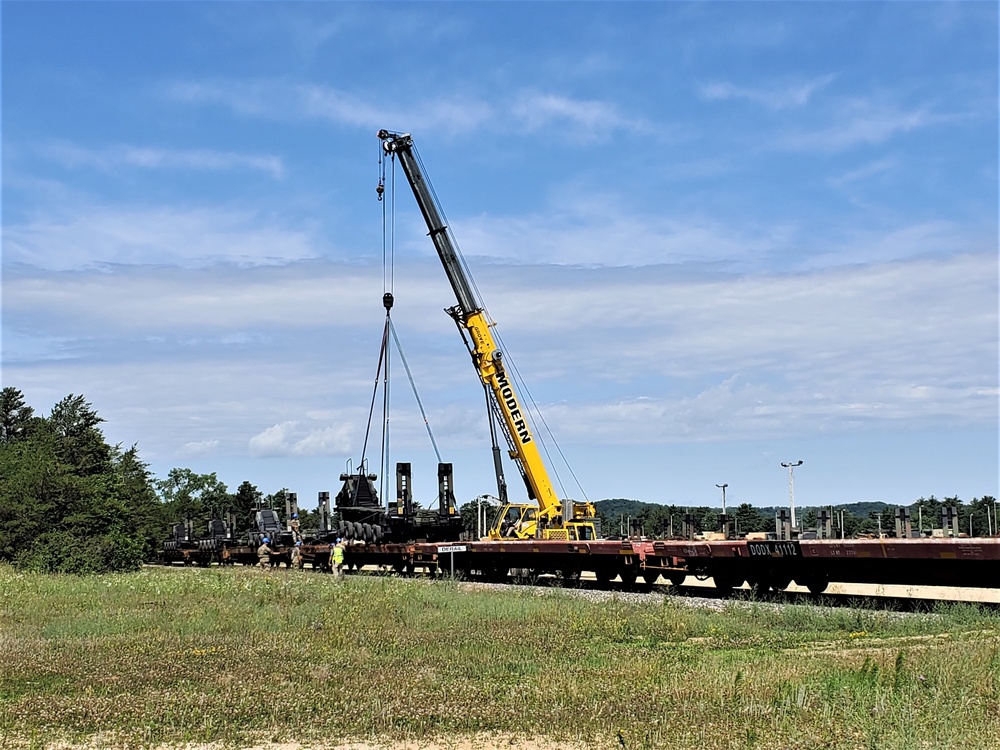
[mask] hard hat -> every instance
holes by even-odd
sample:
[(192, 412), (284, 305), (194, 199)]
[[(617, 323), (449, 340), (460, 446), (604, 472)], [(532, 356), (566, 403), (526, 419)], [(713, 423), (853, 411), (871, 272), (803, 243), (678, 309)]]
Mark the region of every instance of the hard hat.
[(296, 544), (296, 546), (301, 546), (302, 544), (302, 542), (301, 541), (297, 541)]
[(297, 513), (293, 513), (292, 516), (293, 519), (297, 519), (298, 518), (298, 514)]
[(337, 538), (336, 541), (336, 543), (340, 543), (342, 541), (341, 538)]
[(264, 537), (261, 542), (266, 544), (270, 542), (270, 540), (268, 537)]

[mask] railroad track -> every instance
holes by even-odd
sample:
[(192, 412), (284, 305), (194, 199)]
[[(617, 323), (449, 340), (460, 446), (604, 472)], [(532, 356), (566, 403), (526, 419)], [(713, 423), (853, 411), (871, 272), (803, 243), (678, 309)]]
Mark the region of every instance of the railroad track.
[[(792, 584), (786, 590), (779, 592), (770, 591), (761, 595), (744, 585), (727, 595), (720, 594), (710, 579), (701, 581), (690, 575), (680, 588), (661, 580), (651, 585), (639, 582), (628, 587), (618, 581), (603, 583), (585, 573), (579, 580), (565, 586), (553, 576), (541, 576), (532, 581), (492, 583), (471, 580), (464, 583), (472, 587), (513, 590), (518, 588), (535, 587), (541, 590), (554, 588), (598, 594), (605, 598), (626, 596), (631, 599), (635, 597), (668, 596), (697, 605), (719, 608), (732, 601), (778, 604), (801, 604), (911, 612), (927, 612), (938, 602), (975, 604), (984, 608), (1000, 611), (1000, 589), (834, 583), (823, 594), (813, 595), (806, 588)], [(391, 571), (369, 566), (351, 575), (390, 575)], [(415, 578), (425, 578), (429, 575), (416, 573)]]

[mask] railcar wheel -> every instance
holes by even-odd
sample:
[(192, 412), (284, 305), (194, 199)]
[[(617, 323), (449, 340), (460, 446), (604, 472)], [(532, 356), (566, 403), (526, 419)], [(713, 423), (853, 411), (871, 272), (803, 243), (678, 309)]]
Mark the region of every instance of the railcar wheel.
[(651, 586), (655, 584), (659, 577), (659, 573), (656, 571), (644, 571), (642, 574), (642, 578), (647, 585)]
[(635, 569), (625, 569), (619, 574), (623, 585), (627, 587), (633, 586), (636, 581), (638, 573)]
[(796, 582), (806, 587), (812, 595), (819, 595), (825, 592), (829, 584), (829, 582), (825, 576), (814, 576), (801, 581)]
[(733, 576), (722, 572), (716, 572), (712, 577), (716, 589), (721, 596), (729, 596), (737, 585), (742, 582), (737, 582)]
[(792, 580), (790, 576), (784, 575), (777, 575), (772, 579), (771, 586), (775, 592), (781, 592), (787, 589), (791, 584)]
[(581, 576), (581, 570), (564, 570), (560, 572), (560, 577), (564, 586), (572, 586), (579, 583)]
[(611, 570), (602, 568), (595, 571), (595, 576), (598, 582), (602, 584), (606, 584), (610, 582), (614, 577), (614, 572)]
[(676, 588), (680, 588), (684, 583), (687, 577), (684, 573), (674, 572), (668, 575), (668, 578), (672, 586)]

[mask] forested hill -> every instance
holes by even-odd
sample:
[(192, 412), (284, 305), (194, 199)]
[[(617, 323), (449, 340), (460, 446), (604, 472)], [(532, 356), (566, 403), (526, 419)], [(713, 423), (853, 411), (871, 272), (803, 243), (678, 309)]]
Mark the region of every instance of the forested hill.
[[(644, 512), (650, 512), (664, 507), (664, 504), (647, 502), (637, 500), (618, 498), (599, 500), (595, 504), (599, 513), (609, 518), (613, 518), (623, 515), (635, 517)], [(897, 507), (884, 502), (866, 501), (835, 505), (831, 507), (836, 511), (844, 511), (858, 517), (867, 517), (872, 513), (885, 513)], [(709, 506), (695, 505), (667, 504), (666, 507), (673, 508), (677, 511), (685, 512), (689, 509), (693, 513), (709, 508), (721, 511), (721, 502)], [(786, 506), (755, 507), (760, 513), (772, 517), (778, 509)], [(814, 506), (796, 506), (805, 512)], [(729, 510), (735, 509), (735, 503)]]

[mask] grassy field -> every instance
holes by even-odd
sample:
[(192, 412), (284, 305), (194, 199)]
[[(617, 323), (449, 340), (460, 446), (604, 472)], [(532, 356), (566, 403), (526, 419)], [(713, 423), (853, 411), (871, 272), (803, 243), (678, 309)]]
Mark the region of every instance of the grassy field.
[(356, 576), (341, 580), (310, 572), (200, 569), (147, 569), (135, 574), (82, 578), (24, 574), (0, 566), (0, 747), (46, 747), (57, 741), (103, 746), (136, 747), (214, 742), (236, 747), (271, 741), (330, 748), (349, 741), (427, 743), (438, 737), (454, 742), (479, 735), (543, 738), (552, 748), (573, 745), (614, 749), (811, 748), (1000, 748), (1000, 616), (969, 605), (947, 605), (923, 615), (813, 606), (735, 603), (718, 613), (671, 601), (649, 604), (590, 600), (560, 590), (523, 589), (499, 593), (458, 583)]

